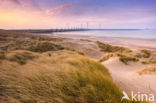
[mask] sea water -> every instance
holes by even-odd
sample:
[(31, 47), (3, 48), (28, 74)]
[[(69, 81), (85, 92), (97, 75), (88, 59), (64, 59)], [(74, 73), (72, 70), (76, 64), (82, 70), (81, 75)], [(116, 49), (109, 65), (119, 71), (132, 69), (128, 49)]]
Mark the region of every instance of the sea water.
[(156, 39), (156, 29), (103, 29), (101, 30), (95, 30), (79, 31), (63, 32), (59, 32), (56, 34), (63, 34), (74, 35), (89, 36), (99, 36), (97, 37), (101, 36), (116, 37), (124, 37), (139, 38), (143, 38), (152, 39)]

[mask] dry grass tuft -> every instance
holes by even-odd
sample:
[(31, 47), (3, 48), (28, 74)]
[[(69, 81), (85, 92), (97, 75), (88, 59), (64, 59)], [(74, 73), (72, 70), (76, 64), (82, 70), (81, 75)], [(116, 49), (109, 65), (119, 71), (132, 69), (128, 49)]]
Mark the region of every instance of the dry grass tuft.
[(118, 53), (119, 59), (120, 61), (126, 64), (128, 64), (128, 62), (138, 62), (140, 60), (138, 58), (130, 56), (119, 54)]
[(113, 46), (109, 44), (105, 44), (101, 42), (98, 41), (96, 42), (101, 50), (101, 51), (106, 52), (122, 52), (122, 53), (124, 52), (127, 53), (132, 51), (130, 49), (118, 46)]
[(29, 60), (33, 60), (38, 57), (36, 54), (28, 51), (14, 51), (16, 52), (8, 53), (8, 54), (6, 58), (8, 60), (14, 62), (16, 62), (22, 65), (27, 64), (25, 63)]
[(147, 74), (156, 74), (156, 66), (152, 66), (147, 68), (146, 68), (139, 72), (140, 75)]
[(59, 42), (65, 40), (65, 38), (57, 38), (46, 36), (38, 36), (38, 40), (41, 41), (52, 41)]
[(141, 58), (149, 58), (151, 55), (151, 51), (143, 49), (144, 50), (141, 50), (138, 54), (137, 52), (136, 57)]
[(116, 56), (117, 55), (113, 53), (109, 53), (111, 54), (108, 54), (101, 59), (100, 58), (99, 62), (103, 62), (109, 60), (111, 58)]
[(34, 52), (40, 52), (43, 53), (41, 52), (53, 51), (60, 50), (64, 49), (62, 46), (51, 43), (47, 42), (40, 42), (34, 45), (32, 45), (27, 49)]
[(23, 41), (19, 40), (14, 43), (8, 45), (7, 47), (3, 48), (4, 51), (8, 51), (21, 50), (27, 50), (35, 52), (43, 52), (52, 51), (61, 50), (65, 48), (59, 45), (57, 45), (53, 43), (48, 42), (44, 42), (30, 41)]

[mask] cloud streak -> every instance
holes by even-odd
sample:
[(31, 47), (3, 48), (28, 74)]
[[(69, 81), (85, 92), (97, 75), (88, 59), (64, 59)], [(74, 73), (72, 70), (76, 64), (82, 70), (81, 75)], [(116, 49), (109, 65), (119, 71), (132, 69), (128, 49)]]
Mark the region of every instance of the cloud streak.
[(64, 3), (66, 4), (62, 4), (55, 7), (51, 9), (51, 8), (45, 10), (45, 13), (48, 15), (60, 15), (69, 14), (69, 13), (73, 8), (74, 7), (75, 7), (79, 5), (79, 3)]

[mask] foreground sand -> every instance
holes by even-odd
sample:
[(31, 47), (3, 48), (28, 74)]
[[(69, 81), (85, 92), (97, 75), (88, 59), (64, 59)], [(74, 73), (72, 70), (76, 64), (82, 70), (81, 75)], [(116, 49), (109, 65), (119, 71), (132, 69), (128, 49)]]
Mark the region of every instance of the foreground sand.
[(143, 93), (147, 93), (156, 95), (156, 80), (155, 82), (156, 78), (156, 75), (139, 75), (138, 72), (142, 70), (144, 68), (148, 67), (148, 65), (146, 65), (139, 63), (132, 63), (128, 65), (126, 65), (120, 62), (118, 58), (114, 58), (109, 60), (105, 62), (102, 63), (109, 69), (109, 73), (110, 72), (113, 79), (118, 85), (123, 90), (129, 92), (127, 93), (131, 93), (131, 91), (134, 91), (136, 93), (140, 92)]

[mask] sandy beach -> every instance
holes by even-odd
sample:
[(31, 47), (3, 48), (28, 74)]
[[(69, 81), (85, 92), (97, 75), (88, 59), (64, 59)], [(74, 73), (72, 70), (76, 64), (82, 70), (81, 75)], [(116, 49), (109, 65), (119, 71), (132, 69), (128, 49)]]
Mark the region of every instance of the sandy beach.
[(57, 37), (62, 37), (76, 39), (85, 39), (95, 41), (102, 41), (102, 42), (111, 44), (116, 45), (123, 46), (133, 49), (147, 49), (156, 50), (156, 44), (155, 46), (156, 42), (156, 39), (152, 39), (136, 38), (120, 37), (110, 37), (100, 36), (102, 37), (94, 36), (88, 36), (76, 35), (72, 34), (74, 35), (70, 35), (64, 34), (65, 35), (61, 34), (51, 34)]

